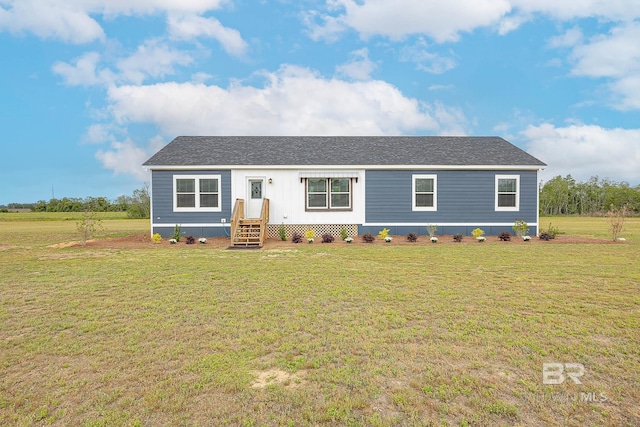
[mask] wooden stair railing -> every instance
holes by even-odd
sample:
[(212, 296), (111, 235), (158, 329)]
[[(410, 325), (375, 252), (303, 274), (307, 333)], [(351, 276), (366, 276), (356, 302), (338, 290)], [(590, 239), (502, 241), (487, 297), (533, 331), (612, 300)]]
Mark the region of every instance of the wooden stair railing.
[(267, 225), (269, 222), (269, 199), (265, 198), (263, 200), (260, 219), (261, 220), (260, 241), (260, 246), (263, 246), (264, 242), (267, 237)]
[(240, 220), (244, 218), (244, 199), (236, 199), (232, 213), (230, 221), (230, 233), (232, 246), (234, 243), (235, 239), (240, 221)]
[(267, 224), (269, 220), (269, 199), (263, 199), (261, 214), (260, 218), (244, 218), (244, 199), (236, 199), (231, 220), (231, 244), (235, 247), (262, 247), (267, 237)]

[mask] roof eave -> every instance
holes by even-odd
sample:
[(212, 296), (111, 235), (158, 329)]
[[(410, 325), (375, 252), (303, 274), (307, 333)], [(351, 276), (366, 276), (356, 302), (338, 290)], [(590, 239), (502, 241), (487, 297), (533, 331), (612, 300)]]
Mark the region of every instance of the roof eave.
[(148, 170), (259, 170), (301, 170), (324, 169), (352, 169), (375, 170), (411, 170), (415, 169), (444, 170), (542, 170), (547, 166), (546, 164), (538, 165), (428, 165), (423, 165), (143, 165)]

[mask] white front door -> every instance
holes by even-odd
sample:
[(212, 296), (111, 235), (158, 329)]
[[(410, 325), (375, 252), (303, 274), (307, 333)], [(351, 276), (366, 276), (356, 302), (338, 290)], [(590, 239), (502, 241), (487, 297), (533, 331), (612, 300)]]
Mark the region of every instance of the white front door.
[(248, 198), (246, 204), (246, 218), (259, 218), (261, 213), (262, 203), (264, 195), (264, 178), (247, 178), (247, 190)]

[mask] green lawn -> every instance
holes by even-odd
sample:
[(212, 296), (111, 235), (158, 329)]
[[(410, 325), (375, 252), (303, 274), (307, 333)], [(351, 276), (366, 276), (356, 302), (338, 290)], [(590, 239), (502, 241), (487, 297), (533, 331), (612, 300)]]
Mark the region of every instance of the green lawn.
[[(228, 251), (208, 245), (172, 246), (165, 243), (142, 249), (50, 248), (51, 244), (73, 240), (74, 221), (10, 221), (0, 220), (0, 425), (84, 425), (88, 426), (233, 425), (332, 425), (390, 426), (405, 425), (576, 425), (640, 425), (640, 220), (629, 220), (624, 244), (447, 244), (386, 245), (304, 244), (253, 251)], [(543, 229), (549, 221), (574, 235), (607, 237), (605, 218), (542, 218)], [(542, 379), (543, 363), (583, 363), (582, 384), (544, 385)], [(148, 232), (148, 221), (105, 220), (108, 235)], [(267, 387), (254, 387), (255, 379), (267, 371)]]

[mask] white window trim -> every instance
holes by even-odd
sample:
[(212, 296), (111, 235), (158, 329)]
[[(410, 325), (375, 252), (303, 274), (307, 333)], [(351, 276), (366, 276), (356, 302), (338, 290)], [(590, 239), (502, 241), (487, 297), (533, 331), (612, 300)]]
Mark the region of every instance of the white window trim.
[[(348, 177), (330, 178), (332, 177), (309, 177), (305, 179), (305, 206), (307, 211), (352, 211), (353, 186), (352, 178)], [(310, 178), (313, 179), (324, 179), (327, 185), (326, 190), (326, 200), (325, 198), (326, 206), (324, 207), (309, 207), (309, 194), (324, 194), (322, 193), (309, 193), (308, 183)], [(331, 179), (347, 179), (349, 183), (349, 192), (331, 192)], [(349, 194), (349, 205), (346, 207), (333, 207), (331, 204), (331, 194)]]
[[(419, 175), (412, 175), (412, 211), (437, 211), (437, 174), (421, 174)], [(433, 200), (433, 207), (416, 206), (416, 179), (433, 179), (434, 183)]]
[[(520, 175), (495, 175), (495, 186), (494, 190), (495, 206), (495, 211), (519, 211), (521, 189), (520, 191)], [(500, 179), (516, 179), (516, 194), (515, 207), (502, 207), (498, 206), (498, 201), (499, 199), (498, 194), (498, 190), (499, 186), (498, 184)]]
[[(221, 175), (173, 175), (173, 211), (178, 212), (222, 212), (221, 179)], [(199, 180), (202, 179), (218, 179), (218, 207), (207, 207), (203, 208), (199, 207), (200, 201), (200, 191)], [(195, 207), (177, 207), (177, 179), (196, 179), (195, 188)]]

